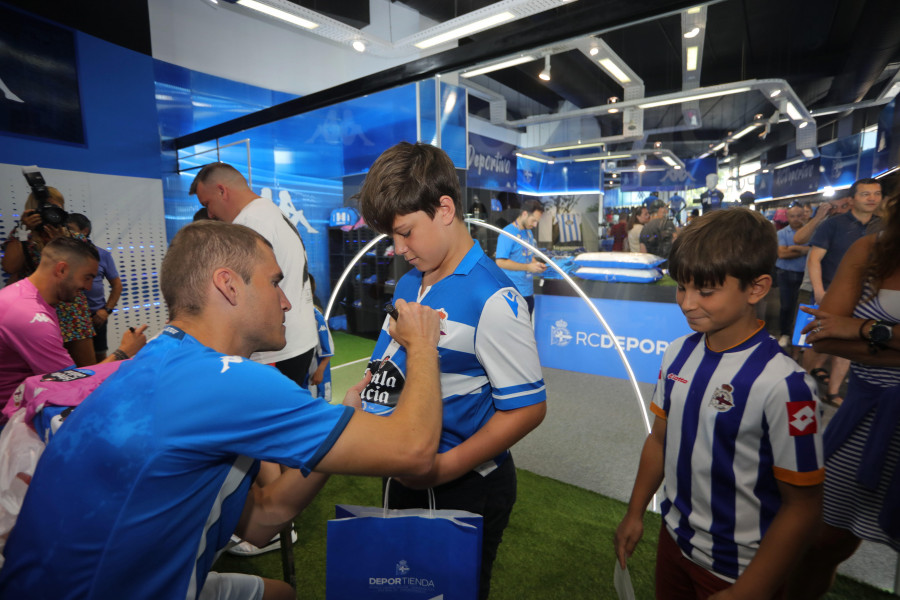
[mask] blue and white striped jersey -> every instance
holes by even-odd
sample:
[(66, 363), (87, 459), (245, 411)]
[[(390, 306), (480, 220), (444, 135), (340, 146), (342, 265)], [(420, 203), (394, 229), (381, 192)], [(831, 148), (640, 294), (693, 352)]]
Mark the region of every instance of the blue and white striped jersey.
[[(418, 300), (423, 273), (412, 269), (397, 284), (394, 297), (426, 305), (442, 313), (439, 349), (443, 403), (443, 428), (439, 451), (444, 452), (460, 444), (484, 425), (497, 410), (510, 410), (539, 403), (547, 399), (529, 313), (524, 299), (497, 265), (485, 255), (480, 246), (475, 243), (452, 274), (437, 282)], [(375, 414), (389, 414), (396, 405), (405, 382), (406, 351), (388, 335), (386, 319), (369, 364), (374, 377), (362, 393), (363, 409)]]
[(777, 343), (762, 327), (748, 339), (727, 351), (715, 352), (707, 348), (705, 334), (695, 333), (675, 340), (665, 353), (651, 408), (656, 415), (667, 420), (664, 456), (665, 494), (662, 510), (665, 521), (685, 556), (724, 579), (735, 580), (749, 563), (781, 505), (777, 481), (803, 486), (821, 483), (824, 479), (820, 405), (815, 394), (815, 382), (803, 369), (783, 353)]

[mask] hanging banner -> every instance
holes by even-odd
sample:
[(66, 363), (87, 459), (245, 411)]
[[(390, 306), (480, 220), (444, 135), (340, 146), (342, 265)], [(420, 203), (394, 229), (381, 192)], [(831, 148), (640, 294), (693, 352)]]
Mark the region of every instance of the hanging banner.
[(470, 132), (468, 136), (467, 167), (467, 187), (504, 191), (516, 191), (517, 166), (516, 147), (511, 144), (478, 135)]
[(856, 134), (835, 141), (820, 147), (821, 182), (819, 187), (823, 188), (827, 186), (836, 187), (850, 186), (858, 177), (858, 168), (860, 156), (860, 135)]
[(782, 197), (817, 192), (820, 176), (820, 158), (816, 158), (794, 165), (774, 170), (772, 197)]
[[(647, 171), (643, 173), (627, 172), (622, 172), (622, 191), (678, 191), (698, 188), (706, 186), (707, 175), (716, 174), (716, 159), (713, 155), (702, 159), (692, 159), (684, 160), (685, 169), (667, 168), (663, 171)], [(651, 161), (647, 160), (647, 166), (666, 166), (664, 162)]]

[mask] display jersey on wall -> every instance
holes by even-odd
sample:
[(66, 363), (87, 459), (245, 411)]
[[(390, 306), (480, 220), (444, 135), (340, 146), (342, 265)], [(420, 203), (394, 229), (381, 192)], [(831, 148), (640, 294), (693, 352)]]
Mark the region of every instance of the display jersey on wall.
[(77, 56), (74, 32), (12, 9), (0, 6), (0, 130), (13, 134), (52, 139), (82, 145), (85, 141), (78, 81)]
[[(568, 296), (536, 295), (535, 334), (542, 366), (546, 367), (625, 379), (627, 373), (616, 350), (613, 340), (580, 298)], [(691, 332), (678, 306), (673, 303), (593, 299), (592, 301), (606, 320), (623, 349), (638, 381), (652, 384), (657, 381), (663, 354), (671, 341)]]

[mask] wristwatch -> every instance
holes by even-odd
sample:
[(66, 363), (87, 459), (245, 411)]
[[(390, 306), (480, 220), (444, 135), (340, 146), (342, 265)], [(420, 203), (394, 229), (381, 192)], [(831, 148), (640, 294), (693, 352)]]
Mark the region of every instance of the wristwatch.
[(892, 325), (886, 321), (878, 320), (871, 325), (868, 332), (867, 338), (869, 342), (869, 349), (870, 353), (875, 353), (882, 348), (892, 339), (893, 331)]

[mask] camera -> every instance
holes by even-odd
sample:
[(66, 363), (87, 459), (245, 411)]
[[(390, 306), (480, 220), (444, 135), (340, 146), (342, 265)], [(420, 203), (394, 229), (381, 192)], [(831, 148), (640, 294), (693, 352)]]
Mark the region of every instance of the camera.
[(22, 172), (32, 191), (37, 201), (37, 211), (41, 218), (42, 222), (39, 228), (43, 227), (43, 225), (60, 226), (64, 226), (68, 219), (68, 213), (61, 208), (50, 202), (50, 196), (44, 178), (36, 166), (23, 167)]

